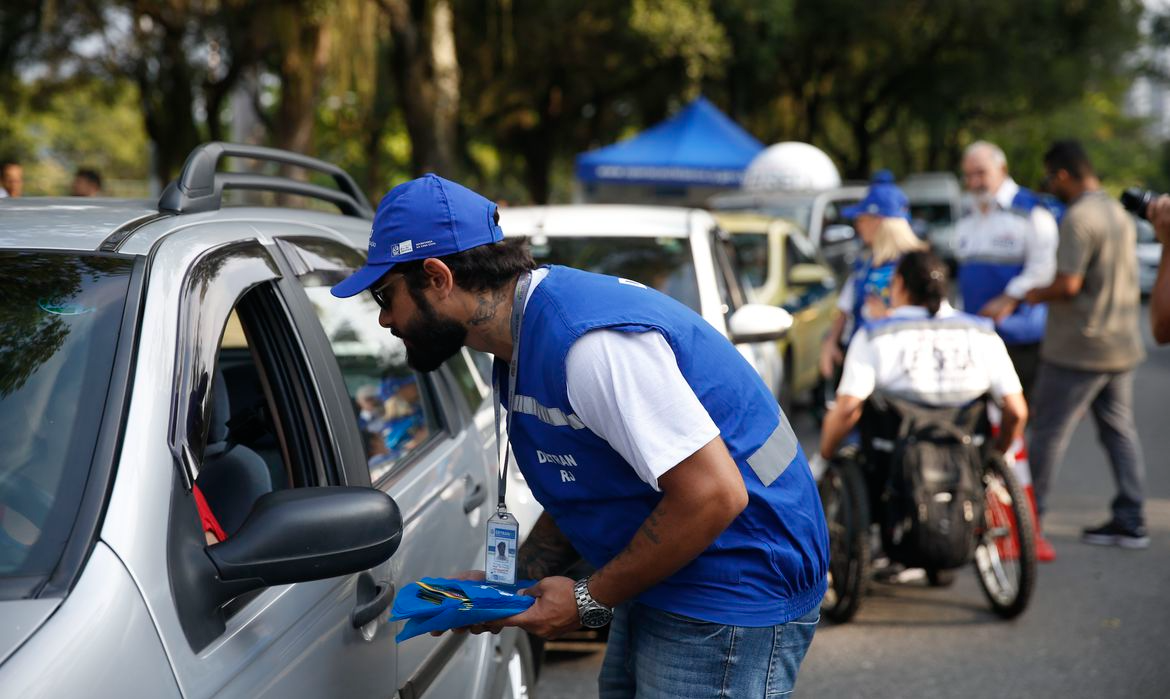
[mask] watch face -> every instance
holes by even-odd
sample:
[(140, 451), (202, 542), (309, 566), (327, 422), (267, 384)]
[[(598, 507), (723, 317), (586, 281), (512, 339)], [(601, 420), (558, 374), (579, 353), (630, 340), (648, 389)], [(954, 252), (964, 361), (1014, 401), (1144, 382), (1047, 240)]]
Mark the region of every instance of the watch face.
[(582, 613), (582, 624), (588, 628), (599, 628), (609, 623), (612, 617), (612, 612), (605, 609), (595, 608), (586, 610)]

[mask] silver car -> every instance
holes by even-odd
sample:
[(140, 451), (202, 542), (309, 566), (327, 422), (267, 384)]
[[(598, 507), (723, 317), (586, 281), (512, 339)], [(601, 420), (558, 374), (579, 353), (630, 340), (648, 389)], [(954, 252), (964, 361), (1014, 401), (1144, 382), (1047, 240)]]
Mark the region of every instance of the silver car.
[[(370, 207), (349, 176), (327, 163), (269, 149), (213, 143), (198, 148), (159, 202), (10, 199), (0, 201), (0, 258), (3, 268), (0, 320), (0, 697), (254, 697), (526, 697), (534, 684), (531, 650), (524, 634), (423, 636), (397, 644), (388, 611), (396, 589), (420, 577), (482, 567), (485, 521), (494, 485), (493, 463), (473, 416), (484, 400), (482, 381), (464, 354), (429, 376), (409, 371), (401, 342), (379, 326), (372, 298), (335, 300), (328, 288), (363, 260), (349, 238), (369, 228)], [(262, 175), (215, 172), (224, 155), (274, 161), (322, 172), (338, 183), (336, 189)], [(338, 206), (344, 215), (276, 207), (223, 207), (223, 190), (256, 189), (321, 199)]]

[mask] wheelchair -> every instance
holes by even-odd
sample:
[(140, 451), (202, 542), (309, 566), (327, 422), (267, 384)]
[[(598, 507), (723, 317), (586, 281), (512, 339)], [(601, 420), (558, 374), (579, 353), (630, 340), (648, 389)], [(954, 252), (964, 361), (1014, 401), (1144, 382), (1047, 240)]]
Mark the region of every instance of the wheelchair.
[[(1010, 465), (991, 449), (987, 396), (959, 408), (937, 408), (878, 393), (866, 402), (859, 425), (862, 446), (846, 446), (829, 463), (818, 485), (828, 525), (830, 545), (829, 584), (821, 612), (834, 623), (847, 623), (857, 612), (870, 580), (872, 560), (881, 555), (908, 568), (924, 568), (931, 586), (949, 586), (957, 568), (973, 563), (977, 578), (993, 611), (1003, 619), (1012, 619), (1026, 610), (1036, 578), (1035, 525), (1032, 508)], [(962, 491), (961, 509), (946, 511), (965, 526), (952, 528), (947, 554), (923, 545), (928, 540), (914, 534), (933, 524), (942, 524), (934, 504), (908, 498), (907, 477), (931, 482), (939, 507), (957, 506)], [(912, 449), (932, 449), (950, 464), (945, 468), (919, 466)]]

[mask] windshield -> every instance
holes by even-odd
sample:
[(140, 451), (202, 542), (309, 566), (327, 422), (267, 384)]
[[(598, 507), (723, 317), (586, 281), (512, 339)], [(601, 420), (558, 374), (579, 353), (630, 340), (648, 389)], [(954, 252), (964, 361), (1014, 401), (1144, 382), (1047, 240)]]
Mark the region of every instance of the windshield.
[(559, 237), (535, 236), (530, 240), (533, 256), (538, 264), (557, 264), (628, 279), (658, 289), (700, 313), (698, 285), (691, 248), (687, 239), (670, 237)]
[(122, 257), (42, 252), (0, 252), (4, 273), (0, 283), (0, 405), (0, 555), (0, 578), (34, 578), (50, 575), (60, 557), (71, 532), (94, 453), (110, 381), (133, 262)]

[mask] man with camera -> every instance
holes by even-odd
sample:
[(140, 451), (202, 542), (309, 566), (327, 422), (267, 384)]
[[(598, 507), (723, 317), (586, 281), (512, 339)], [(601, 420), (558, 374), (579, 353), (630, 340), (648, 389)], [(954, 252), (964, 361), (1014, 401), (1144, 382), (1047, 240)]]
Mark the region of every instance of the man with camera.
[(1162, 245), (1162, 254), (1153, 290), (1150, 297), (1150, 306), (1152, 334), (1158, 344), (1170, 344), (1170, 195), (1163, 194), (1155, 198), (1151, 195), (1143, 202), (1147, 204), (1143, 213), (1148, 220), (1153, 224), (1157, 238)]
[(1149, 545), (1143, 514), (1144, 462), (1133, 415), (1133, 371), (1145, 358), (1139, 327), (1140, 300), (1134, 223), (1121, 204), (1104, 192), (1086, 153), (1077, 141), (1058, 141), (1045, 153), (1044, 162), (1051, 191), (1069, 207), (1060, 225), (1055, 278), (1051, 285), (1027, 292), (1028, 303), (1049, 303), (1049, 312), (1041, 352), (1041, 363), (1034, 389), (1032, 432), (1029, 453), (1038, 508), (1042, 516), (1052, 478), (1078, 422), (1090, 408), (1112, 466), (1118, 492), (1111, 505), (1112, 519), (1099, 527), (1083, 529), (1082, 542), (1141, 550)]

